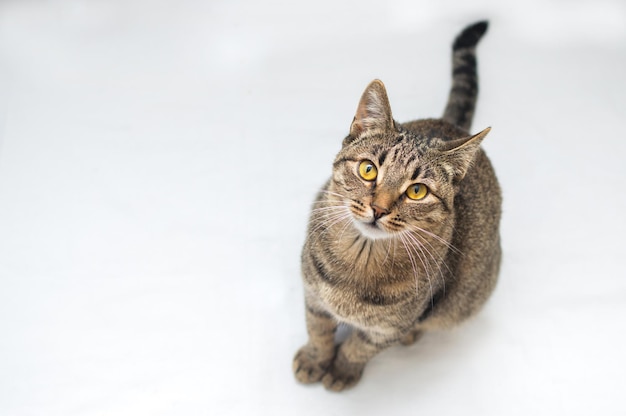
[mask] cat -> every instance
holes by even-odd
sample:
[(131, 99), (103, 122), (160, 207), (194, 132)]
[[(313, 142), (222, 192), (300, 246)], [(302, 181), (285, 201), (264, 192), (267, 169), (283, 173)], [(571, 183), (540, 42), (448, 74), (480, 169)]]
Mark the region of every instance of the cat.
[[(393, 119), (385, 87), (381, 81), (375, 80), (368, 85), (361, 98), (348, 135), (334, 161), (332, 176), (318, 194), (313, 206), (302, 256), (302, 269), (308, 342), (294, 355), (293, 368), (296, 379), (304, 384), (321, 381), (328, 390), (338, 391), (351, 387), (359, 381), (368, 360), (385, 348), (400, 344), (411, 345), (426, 331), (449, 328), (475, 314), (489, 297), (497, 281), (501, 255), (499, 228), (501, 212), (501, 191), (491, 163), (480, 146), (490, 128), (473, 135), (469, 134), (478, 92), (475, 47), (488, 28), (488, 22), (478, 22), (462, 30), (453, 43), (453, 82), (442, 119), (424, 119), (401, 124)], [(336, 345), (335, 334), (339, 323), (347, 324), (352, 331), (341, 344)]]

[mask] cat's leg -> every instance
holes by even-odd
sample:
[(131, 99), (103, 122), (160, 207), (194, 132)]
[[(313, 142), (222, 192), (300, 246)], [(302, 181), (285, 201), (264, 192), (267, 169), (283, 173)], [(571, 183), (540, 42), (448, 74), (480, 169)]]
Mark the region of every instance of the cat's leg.
[(321, 380), (327, 389), (335, 391), (340, 391), (355, 385), (360, 379), (364, 368), (368, 361), (376, 354), (389, 346), (397, 344), (399, 340), (399, 336), (395, 334), (392, 335), (354, 329), (349, 337), (340, 346), (331, 367)]
[(331, 315), (321, 309), (316, 307), (310, 302), (305, 300), (306, 304), (306, 323), (309, 336), (309, 340), (296, 354), (293, 361), (293, 368), (294, 374), (297, 380), (303, 383), (313, 383), (319, 381), (329, 368), (335, 355), (335, 345), (334, 338), (337, 327), (337, 323)]

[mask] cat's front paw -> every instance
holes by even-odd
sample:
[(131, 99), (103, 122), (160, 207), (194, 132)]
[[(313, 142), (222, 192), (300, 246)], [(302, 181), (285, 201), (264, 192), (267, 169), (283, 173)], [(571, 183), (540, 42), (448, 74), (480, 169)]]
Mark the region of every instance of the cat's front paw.
[(421, 330), (413, 329), (402, 337), (399, 342), (403, 345), (408, 346), (412, 345), (418, 341), (423, 335), (423, 331)]
[(361, 378), (365, 365), (365, 363), (358, 363), (350, 362), (340, 351), (334, 361), (331, 367), (323, 377), (322, 382), (326, 389), (334, 391), (341, 391), (355, 385)]
[(334, 357), (334, 351), (326, 353), (323, 353), (309, 344), (307, 344), (300, 349), (296, 354), (293, 361), (293, 368), (294, 374), (297, 380), (302, 383), (308, 384), (320, 381), (329, 368)]

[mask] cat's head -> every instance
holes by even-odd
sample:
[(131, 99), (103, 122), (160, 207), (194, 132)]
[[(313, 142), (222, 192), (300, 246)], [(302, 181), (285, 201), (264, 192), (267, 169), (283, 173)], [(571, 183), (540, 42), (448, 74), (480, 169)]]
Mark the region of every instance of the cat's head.
[(424, 120), (407, 124), (406, 128), (394, 122), (385, 87), (381, 81), (375, 80), (367, 87), (362, 96), (348, 136), (344, 139), (342, 148), (334, 161), (332, 181), (336, 196), (351, 212), (354, 226), (365, 236), (372, 239), (388, 238), (398, 233), (420, 230), (435, 230), (437, 224), (443, 224), (453, 213), (453, 201), (459, 183), (466, 174), (484, 137), (489, 132), (489, 128), (472, 136), (442, 120)]

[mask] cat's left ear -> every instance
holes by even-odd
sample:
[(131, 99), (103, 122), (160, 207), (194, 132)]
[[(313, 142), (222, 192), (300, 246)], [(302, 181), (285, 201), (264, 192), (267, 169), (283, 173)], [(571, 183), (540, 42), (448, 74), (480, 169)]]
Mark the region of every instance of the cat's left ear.
[(381, 80), (373, 80), (367, 87), (363, 93), (361, 98), (353, 121), (350, 128), (350, 134), (349, 138), (355, 139), (368, 130), (375, 129), (394, 129), (394, 124), (390, 106), (385, 87)]
[(474, 135), (446, 142), (440, 147), (440, 149), (446, 157), (447, 162), (453, 167), (456, 182), (463, 179), (473, 161), (482, 141), (490, 131), (492, 129), (488, 126), (486, 129)]

